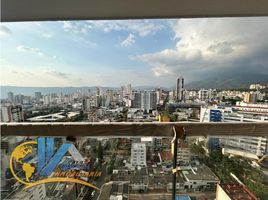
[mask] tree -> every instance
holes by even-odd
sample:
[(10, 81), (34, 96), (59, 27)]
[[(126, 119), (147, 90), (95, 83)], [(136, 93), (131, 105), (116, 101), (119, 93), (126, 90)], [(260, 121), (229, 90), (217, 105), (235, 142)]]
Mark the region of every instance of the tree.
[(171, 114), (169, 116), (171, 122), (176, 122), (177, 120), (177, 115)]
[(255, 195), (261, 199), (267, 199), (268, 195), (268, 187), (265, 185), (264, 176), (263, 172), (259, 170), (254, 168), (250, 165), (250, 161), (244, 158), (240, 157), (234, 157), (230, 158), (227, 156), (222, 155), (221, 151), (211, 151), (208, 158), (206, 159), (206, 163), (215, 173), (221, 180), (224, 183), (226, 183), (234, 181), (231, 175), (230, 174), (232, 173), (248, 187), (250, 191), (252, 191)]
[(200, 155), (204, 156), (205, 155), (205, 151), (201, 144), (198, 143), (198, 145), (194, 144), (193, 143), (190, 147), (190, 151), (194, 154), (197, 155), (201, 156)]

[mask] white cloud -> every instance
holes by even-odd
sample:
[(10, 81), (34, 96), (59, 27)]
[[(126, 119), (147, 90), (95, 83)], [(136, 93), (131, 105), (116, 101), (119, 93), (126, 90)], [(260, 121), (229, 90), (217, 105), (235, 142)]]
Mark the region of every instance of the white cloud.
[(40, 48), (35, 48), (22, 45), (17, 46), (17, 51), (24, 53), (32, 53), (38, 55), (40, 57), (42, 57), (52, 59), (56, 59), (57, 57), (55, 55), (51, 56), (46, 54), (39, 49)]
[(11, 35), (12, 34), (11, 30), (7, 27), (3, 25), (0, 25), (0, 36), (4, 36)]
[(112, 20), (114, 21), (108, 20), (103, 20), (101, 21), (88, 21), (88, 22), (91, 26), (91, 27), (102, 30), (106, 32), (117, 31), (125, 31), (130, 32), (133, 34), (138, 34), (139, 36), (144, 37), (155, 33), (158, 31), (162, 30), (166, 27), (158, 21), (150, 20)]
[(63, 26), (62, 26), (65, 32), (68, 32), (74, 34), (82, 34), (86, 35), (91, 28), (91, 27), (88, 23), (84, 22), (74, 21), (64, 21), (60, 23), (63, 23)]
[(72, 22), (67, 21), (63, 21), (63, 29), (66, 31), (68, 31), (72, 29), (73, 27), (71, 23)]
[(54, 70), (48, 70), (46, 71), (45, 72), (45, 73), (50, 75), (53, 76), (64, 79), (68, 79), (69, 78), (71, 74), (58, 71)]
[[(241, 67), (248, 70), (254, 67), (251, 66), (266, 66), (268, 72), (268, 60), (267, 56), (261, 55), (268, 51), (268, 26), (264, 26), (267, 22), (267, 18), (220, 18), (212, 19), (194, 19), (170, 20), (170, 26), (175, 35), (176, 48), (172, 49), (165, 49), (161, 51), (153, 53), (135, 56), (134, 59), (140, 60), (149, 64), (154, 75), (159, 77), (162, 76), (177, 76), (178, 74), (182, 74), (192, 80), (200, 78), (218, 70), (239, 68)], [(255, 72), (258, 72), (258, 68), (256, 68)]]
[(166, 27), (163, 24), (158, 21), (154, 20), (109, 20), (93, 21), (90, 20), (81, 22), (77, 21), (62, 21), (63, 27), (64, 31), (79, 34), (77, 33), (86, 34), (91, 30), (94, 29), (101, 30), (105, 32), (118, 31), (125, 31), (129, 32), (133, 34), (137, 34), (142, 37), (143, 37), (154, 34), (158, 31), (162, 30)]
[(43, 54), (38, 48), (34, 48), (21, 45), (17, 46), (17, 51), (22, 52), (28, 52), (35, 53), (39, 55), (43, 55)]
[(135, 43), (135, 36), (134, 35), (130, 33), (127, 38), (123, 40), (120, 44), (121, 46), (126, 47), (131, 45)]

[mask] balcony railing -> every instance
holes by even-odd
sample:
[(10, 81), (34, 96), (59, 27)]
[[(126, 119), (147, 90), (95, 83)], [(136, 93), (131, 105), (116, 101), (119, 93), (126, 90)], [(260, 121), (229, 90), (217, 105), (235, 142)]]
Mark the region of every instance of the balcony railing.
[(213, 136), (217, 137), (222, 136), (247, 136), (268, 137), (268, 123), (263, 122), (259, 123), (216, 123), (170, 122), (152, 122), (144, 123), (140, 122), (136, 123), (129, 122), (111, 123), (96, 123), (74, 122), (68, 122), (66, 123), (1, 123), (1, 135), (4, 136), (74, 136), (97, 137), (173, 137), (173, 141), (174, 146), (173, 151), (173, 185), (172, 196), (174, 200), (176, 195), (176, 182), (177, 160), (177, 147), (178, 139), (184, 139), (185, 137), (196, 136)]
[(54, 122), (56, 123), (1, 123), (1, 135), (4, 136), (81, 136), (104, 137), (102, 136), (111, 137), (118, 137), (122, 136), (133, 137), (173, 137), (174, 135), (173, 126), (175, 129), (184, 128), (185, 137), (194, 136), (268, 136), (268, 123), (263, 122), (259, 123), (227, 123), (218, 123), (178, 122), (136, 122), (123, 122), (101, 123), (71, 122), (61, 123)]

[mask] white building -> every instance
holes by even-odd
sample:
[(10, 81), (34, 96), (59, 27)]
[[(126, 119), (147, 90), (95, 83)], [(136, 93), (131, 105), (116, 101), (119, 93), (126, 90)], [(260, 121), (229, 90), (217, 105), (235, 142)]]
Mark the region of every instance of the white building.
[(52, 103), (52, 99), (51, 95), (44, 95), (43, 98), (44, 105), (50, 105), (48, 104)]
[[(225, 137), (220, 140), (225, 149), (224, 153), (225, 152), (236, 152), (236, 155), (247, 155), (246, 153), (248, 152), (257, 156), (262, 156), (268, 152), (268, 137), (256, 137), (250, 136), (252, 137)], [(258, 116), (252, 115), (255, 113), (250, 114), (240, 113), (234, 112), (232, 108), (222, 108), (220, 109), (216, 107), (210, 107), (206, 108), (201, 108), (200, 122), (256, 122), (268, 122), (268, 116)], [(242, 129), (240, 134), (243, 135)]]
[(129, 183), (127, 182), (107, 182), (109, 183), (105, 183), (101, 188), (100, 195), (99, 195), (97, 200), (126, 200), (128, 199), (129, 187)]
[(198, 94), (198, 92), (193, 90), (185, 90), (185, 98), (186, 100), (193, 99), (197, 98)]
[[(218, 177), (206, 166), (205, 165), (195, 166), (197, 167), (186, 166), (180, 167), (180, 176), (177, 176), (177, 180), (176, 189), (180, 189), (197, 191), (211, 190), (215, 189), (217, 185), (220, 181)], [(172, 189), (172, 182), (168, 183), (168, 189)]]
[(177, 154), (177, 162), (182, 165), (187, 164), (190, 162), (190, 158), (191, 154), (190, 152), (190, 148), (186, 142), (182, 142), (182, 141), (178, 143)]
[(24, 115), (22, 110), (22, 106), (20, 105), (12, 106), (14, 105), (8, 105), (6, 106), (2, 106), (1, 109), (1, 121), (4, 122), (23, 122), (24, 120)]
[(169, 91), (169, 101), (174, 101), (176, 97), (175, 91), (173, 90), (171, 91)]
[(219, 109), (218, 107), (201, 107), (200, 114), (200, 122), (220, 122), (224, 119), (222, 119), (223, 115), (222, 113), (224, 112), (223, 109)]
[(266, 87), (264, 85), (258, 84), (251, 84), (250, 87), (250, 89), (255, 90), (265, 89)]
[(192, 167), (191, 167), (188, 169), (182, 169), (182, 174), (185, 180), (184, 184), (184, 188), (187, 189), (199, 190), (210, 189), (216, 188), (217, 183), (221, 182), (220, 181), (219, 179), (207, 166), (203, 165), (202, 166)]
[(203, 88), (198, 91), (198, 96), (199, 100), (203, 101), (208, 100), (209, 96), (209, 91), (205, 89), (203, 89)]
[(131, 165), (134, 166), (146, 166), (146, 145), (143, 143), (132, 143), (131, 152)]
[(215, 89), (209, 89), (208, 92), (208, 98), (211, 99), (216, 99), (217, 97), (217, 90)]
[(162, 90), (161, 89), (157, 89), (156, 94), (156, 98), (157, 104), (159, 104), (162, 96)]
[(152, 110), (156, 108), (156, 93), (154, 92), (150, 92), (144, 91), (146, 92), (142, 92), (141, 95), (141, 109), (145, 111), (145, 110), (147, 111)]
[(268, 117), (268, 104), (260, 104), (248, 103), (242, 102), (238, 102), (237, 101), (236, 106), (233, 107), (233, 108), (240, 112), (247, 113), (254, 113), (254, 115), (261, 115), (265, 116), (267, 115)]

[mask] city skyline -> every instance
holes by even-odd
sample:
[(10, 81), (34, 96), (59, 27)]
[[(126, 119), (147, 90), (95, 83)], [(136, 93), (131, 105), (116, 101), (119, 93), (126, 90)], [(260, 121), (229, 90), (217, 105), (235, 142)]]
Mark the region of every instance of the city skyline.
[(268, 28), (260, 25), (267, 23), (267, 17), (252, 17), (250, 18), (221, 18), (197, 19), (136, 20), (92, 21), (31, 22), (1, 23), (0, 35), (2, 45), (1, 60), (1, 85), (46, 87), (91, 86), (97, 85), (118, 87), (131, 80), (133, 85), (153, 85), (167, 87), (173, 86), (175, 78), (182, 75), (188, 83), (213, 77), (220, 75), (227, 80), (234, 76), (239, 77), (253, 76), (268, 80), (268, 62), (267, 58), (268, 46)]

